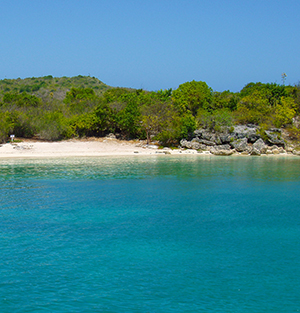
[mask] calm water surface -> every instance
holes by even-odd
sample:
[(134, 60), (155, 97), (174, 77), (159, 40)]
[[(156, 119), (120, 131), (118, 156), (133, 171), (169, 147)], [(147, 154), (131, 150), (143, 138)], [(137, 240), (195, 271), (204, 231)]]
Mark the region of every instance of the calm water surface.
[(299, 312), (300, 306), (300, 158), (236, 157), (162, 156), (140, 157), (126, 158), (84, 158), (41, 160), (0, 160), (0, 312), (231, 312)]

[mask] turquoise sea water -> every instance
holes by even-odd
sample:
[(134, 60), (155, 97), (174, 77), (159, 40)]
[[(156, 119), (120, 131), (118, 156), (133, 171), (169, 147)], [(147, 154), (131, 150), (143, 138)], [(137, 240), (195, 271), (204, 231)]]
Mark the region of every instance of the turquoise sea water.
[(300, 306), (300, 158), (237, 157), (161, 156), (116, 158), (86, 158), (39, 160), (0, 160), (0, 312), (232, 312), (299, 312)]

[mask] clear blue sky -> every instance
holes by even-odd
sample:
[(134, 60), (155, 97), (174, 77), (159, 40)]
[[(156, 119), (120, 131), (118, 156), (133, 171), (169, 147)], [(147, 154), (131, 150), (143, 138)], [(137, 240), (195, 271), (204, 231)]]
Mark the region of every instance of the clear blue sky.
[(180, 83), (193, 80), (204, 81), (214, 90), (221, 91), (225, 90), (238, 91), (250, 82), (274, 82), (281, 83), (281, 75), (284, 71), (287, 75), (286, 84), (296, 84), (300, 79), (300, 0), (253, 0), (249, 1), (237, 0), (121, 0), (2, 0), (0, 12), (0, 79), (34, 77), (50, 75), (58, 77), (84, 75), (95, 76), (108, 85), (156, 90), (171, 88), (176, 89)]

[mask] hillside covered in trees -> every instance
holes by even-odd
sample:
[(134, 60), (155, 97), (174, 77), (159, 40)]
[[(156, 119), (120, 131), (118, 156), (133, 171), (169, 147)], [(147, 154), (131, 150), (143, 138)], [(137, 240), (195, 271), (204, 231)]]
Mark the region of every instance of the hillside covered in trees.
[(129, 139), (155, 139), (166, 145), (177, 145), (182, 138), (189, 138), (197, 128), (204, 128), (217, 132), (224, 126), (231, 126), (239, 124), (252, 124), (260, 126), (260, 129), (279, 128), (283, 127), (290, 134), (290, 138), (296, 140), (300, 139), (300, 131), (295, 122), (300, 114), (300, 85), (286, 86), (273, 83), (249, 83), (239, 92), (235, 93), (228, 91), (216, 92), (203, 81), (194, 81), (183, 83), (175, 90), (169, 89), (152, 92), (125, 88), (114, 88), (106, 85), (94, 77), (80, 76), (70, 78), (66, 77), (57, 78), (50, 76), (40, 78), (10, 79), (0, 80), (0, 141), (5, 142), (12, 133), (17, 137), (36, 138), (44, 140), (59, 140), (77, 137), (104, 136), (113, 132), (118, 138)]

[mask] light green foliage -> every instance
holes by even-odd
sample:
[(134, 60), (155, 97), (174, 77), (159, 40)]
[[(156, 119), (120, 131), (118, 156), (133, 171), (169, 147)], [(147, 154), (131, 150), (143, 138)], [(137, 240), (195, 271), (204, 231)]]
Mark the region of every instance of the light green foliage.
[(275, 113), (275, 119), (274, 123), (276, 127), (280, 127), (284, 125), (289, 124), (291, 123), (292, 119), (296, 114), (296, 109), (295, 111), (296, 106), (295, 102), (292, 98), (286, 97), (287, 98), (282, 97), (281, 100), (281, 104), (276, 106)]
[(270, 119), (270, 116), (272, 112), (272, 108), (268, 100), (263, 93), (258, 90), (254, 90), (252, 93), (245, 96), (241, 99), (237, 106), (237, 121), (240, 123), (251, 123), (258, 124), (263, 123), (266, 119)]
[(241, 98), (249, 96), (254, 94), (258, 94), (263, 98), (269, 102), (267, 103), (271, 106), (275, 106), (279, 103), (280, 103), (281, 98), (287, 96), (286, 90), (285, 86), (283, 86), (273, 83), (269, 83), (265, 84), (258, 82), (260, 83), (250, 83), (245, 86), (241, 91), (240, 94)]
[(212, 113), (203, 110), (202, 112), (198, 112), (197, 120), (198, 124), (200, 127), (210, 129), (210, 130), (221, 131), (221, 128), (225, 126), (231, 126), (233, 123), (233, 115), (231, 111), (227, 109), (219, 109), (221, 110), (216, 110)]
[(92, 88), (97, 96), (101, 96), (104, 92), (110, 88), (110, 87), (105, 84), (95, 77), (83, 76), (80, 75), (75, 77), (53, 77), (51, 75), (43, 77), (36, 78), (36, 77), (21, 79), (8, 79), (0, 80), (0, 95), (8, 92), (15, 93), (21, 93), (24, 91), (40, 98), (47, 101), (52, 98), (56, 100), (63, 100), (67, 92), (72, 88)]
[(174, 90), (172, 94), (172, 98), (175, 106), (181, 113), (187, 112), (187, 111), (191, 112), (193, 116), (196, 116), (199, 109), (209, 110), (212, 100), (212, 90), (205, 82), (199, 81), (198, 82), (193, 80), (193, 81), (189, 82), (179, 85), (178, 89)]
[(163, 130), (167, 131), (169, 135), (174, 134), (174, 120), (179, 117), (178, 113), (175, 109), (172, 103), (170, 98), (171, 94), (171, 89), (164, 91), (161, 90), (157, 92), (145, 93), (145, 92), (139, 95), (139, 100), (142, 119), (141, 120), (141, 124), (146, 134), (148, 144), (150, 141), (152, 136), (159, 136), (156, 138), (161, 138), (160, 134)]
[(57, 112), (46, 112), (41, 119), (38, 124), (37, 127), (38, 134), (41, 139), (53, 141), (56, 140), (60, 140), (64, 138), (69, 138), (73, 135), (72, 129), (64, 115), (60, 112), (55, 111)]

